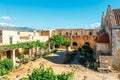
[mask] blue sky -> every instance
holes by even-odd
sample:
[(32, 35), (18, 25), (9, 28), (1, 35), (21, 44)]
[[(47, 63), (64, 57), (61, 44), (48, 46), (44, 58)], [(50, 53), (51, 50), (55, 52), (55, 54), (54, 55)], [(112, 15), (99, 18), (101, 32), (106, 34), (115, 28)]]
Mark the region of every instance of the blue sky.
[(15, 25), (21, 27), (31, 27), (37, 29), (46, 29), (51, 28), (49, 29), (64, 28), (91, 28), (94, 26), (96, 27), (100, 25), (101, 19), (101, 15), (103, 11), (106, 12), (108, 5), (110, 5), (114, 8), (120, 8), (120, 0), (0, 0), (0, 24), (5, 25), (9, 19), (9, 24), (11, 25)]

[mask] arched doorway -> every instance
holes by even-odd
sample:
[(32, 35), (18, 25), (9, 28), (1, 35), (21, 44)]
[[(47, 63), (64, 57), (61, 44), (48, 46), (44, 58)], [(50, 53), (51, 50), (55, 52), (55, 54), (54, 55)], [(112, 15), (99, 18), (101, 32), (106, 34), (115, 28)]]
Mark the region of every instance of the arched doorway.
[(77, 42), (72, 42), (74, 43), (71, 45), (76, 46), (78, 45)]
[(90, 46), (89, 42), (86, 42), (84, 43)]

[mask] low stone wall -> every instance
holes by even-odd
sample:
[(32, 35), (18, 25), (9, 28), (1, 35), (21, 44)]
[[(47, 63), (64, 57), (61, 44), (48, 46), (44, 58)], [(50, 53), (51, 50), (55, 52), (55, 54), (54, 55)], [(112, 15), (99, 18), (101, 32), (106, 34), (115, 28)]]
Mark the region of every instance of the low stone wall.
[(107, 56), (109, 55), (105, 56), (107, 55), (103, 56), (99, 56), (100, 66), (101, 68), (105, 68), (109, 66), (112, 66), (112, 56)]

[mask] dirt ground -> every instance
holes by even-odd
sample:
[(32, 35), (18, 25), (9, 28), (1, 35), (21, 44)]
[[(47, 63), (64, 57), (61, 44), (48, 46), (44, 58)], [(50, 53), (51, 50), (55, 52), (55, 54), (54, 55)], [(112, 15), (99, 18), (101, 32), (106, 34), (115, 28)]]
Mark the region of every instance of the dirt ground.
[(73, 65), (67, 64), (69, 65), (62, 64), (65, 54), (65, 53), (61, 51), (61, 52), (56, 53), (58, 54), (51, 54), (48, 56), (44, 58), (40, 58), (34, 61), (30, 61), (29, 63), (21, 65), (21, 67), (17, 69), (13, 69), (7, 76), (11, 79), (9, 80), (15, 80), (13, 79), (17, 76), (15, 75), (19, 75), (19, 78), (26, 77), (27, 77), (27, 72), (29, 68), (32, 72), (32, 69), (37, 68), (39, 68), (41, 64), (44, 64), (45, 67), (52, 67), (54, 71), (55, 74), (58, 74), (64, 72), (69, 72), (73, 71), (74, 73), (74, 75), (73, 80), (84, 80), (84, 75), (86, 78), (86, 80), (120, 80), (118, 79), (117, 79), (118, 73), (114, 72), (108, 73), (100, 73), (87, 69), (84, 67), (80, 65), (76, 65), (72, 64)]

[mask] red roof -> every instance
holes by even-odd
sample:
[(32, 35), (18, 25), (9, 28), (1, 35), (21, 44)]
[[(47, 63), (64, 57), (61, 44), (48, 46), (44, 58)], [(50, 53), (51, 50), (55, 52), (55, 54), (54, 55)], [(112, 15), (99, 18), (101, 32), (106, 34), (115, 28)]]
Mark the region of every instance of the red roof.
[(102, 35), (97, 37), (95, 40), (97, 43), (109, 43), (110, 41), (109, 42), (109, 37), (108, 33), (106, 33)]

